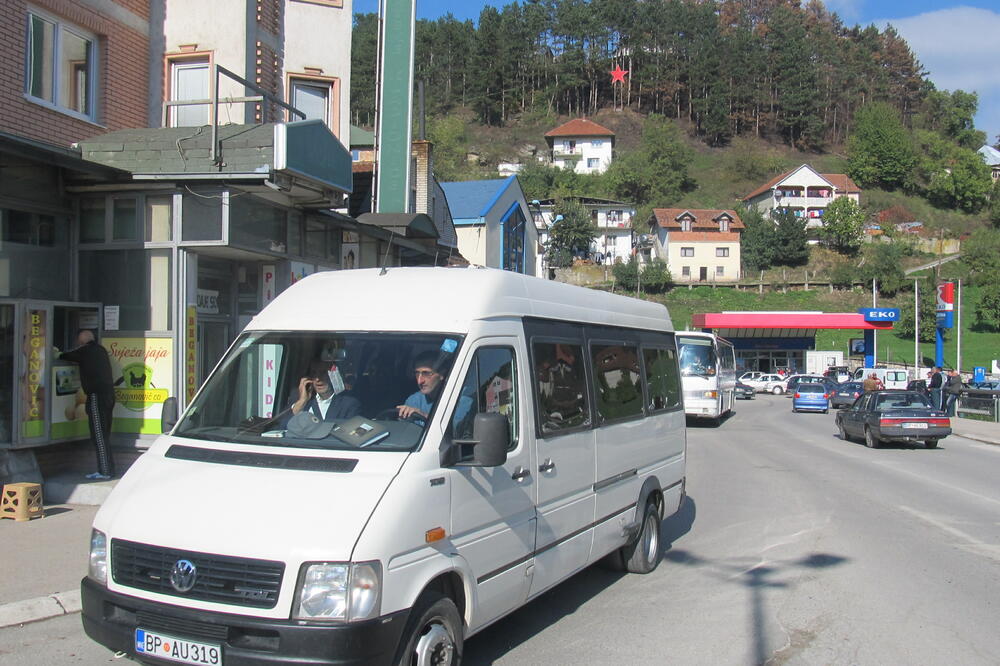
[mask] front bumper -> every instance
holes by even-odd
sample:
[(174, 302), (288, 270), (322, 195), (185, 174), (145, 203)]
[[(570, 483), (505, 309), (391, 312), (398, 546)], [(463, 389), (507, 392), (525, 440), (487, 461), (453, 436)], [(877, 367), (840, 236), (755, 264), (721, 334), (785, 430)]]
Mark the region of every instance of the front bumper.
[[(113, 651), (122, 652), (134, 659), (139, 659), (135, 651), (135, 628), (140, 627), (179, 638), (222, 645), (224, 666), (240, 666), (286, 664), (334, 665), (391, 664), (409, 615), (409, 609), (364, 622), (334, 625), (321, 625), (289, 620), (264, 619), (198, 610), (154, 602), (112, 592), (88, 578), (81, 582), (83, 627), (89, 637)], [(144, 656), (148, 663), (173, 663)]]

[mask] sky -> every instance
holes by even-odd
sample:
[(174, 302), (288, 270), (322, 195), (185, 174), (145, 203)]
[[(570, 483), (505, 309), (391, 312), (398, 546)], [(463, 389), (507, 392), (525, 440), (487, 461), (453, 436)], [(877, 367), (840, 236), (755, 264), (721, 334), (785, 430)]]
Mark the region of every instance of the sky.
[[(908, 43), (938, 89), (951, 91), (958, 89), (977, 93), (979, 97), (979, 110), (976, 117), (976, 128), (986, 132), (988, 142), (992, 145), (1000, 141), (1000, 22), (1000, 7), (997, 0), (971, 0), (963, 3), (944, 0), (825, 0), (828, 10), (836, 12), (846, 25), (873, 24), (881, 28), (891, 23)], [(459, 20), (477, 19), (482, 7), (488, 4), (499, 7), (508, 4), (508, 0), (417, 0), (417, 18), (435, 19), (450, 12)], [(378, 0), (354, 0), (354, 12), (359, 13), (377, 12)]]

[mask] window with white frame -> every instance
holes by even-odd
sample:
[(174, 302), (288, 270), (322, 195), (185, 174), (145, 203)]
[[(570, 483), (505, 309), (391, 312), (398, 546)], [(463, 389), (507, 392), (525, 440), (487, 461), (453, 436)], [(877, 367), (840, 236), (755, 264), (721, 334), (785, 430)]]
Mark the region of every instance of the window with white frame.
[(719, 228), (720, 232), (727, 232), (729, 229), (729, 224), (730, 220), (726, 217), (723, 217), (718, 220), (719, 224)]
[(680, 247), (681, 257), (694, 257), (694, 247)]
[(27, 15), (25, 65), (25, 93), (30, 99), (85, 118), (92, 121), (96, 119), (96, 36), (60, 19), (30, 8)]
[[(202, 100), (210, 98), (210, 68), (208, 55), (172, 59), (168, 59), (170, 82), (170, 101)], [(188, 127), (201, 126), (209, 124), (210, 105), (206, 104), (172, 105), (168, 119), (168, 125), (172, 127)]]
[(716, 257), (729, 257), (729, 247), (716, 247)]
[(599, 168), (600, 162), (599, 158), (587, 158), (587, 169), (595, 169)]
[[(329, 125), (331, 121), (330, 110), (330, 103), (332, 96), (332, 86), (330, 82), (320, 80), (297, 78), (290, 78), (290, 104), (306, 115), (306, 119), (318, 119)], [(297, 115), (289, 120), (301, 120)]]
[(692, 227), (692, 221), (690, 217), (686, 217), (681, 219), (680, 223), (681, 225), (681, 231), (687, 232), (691, 231)]

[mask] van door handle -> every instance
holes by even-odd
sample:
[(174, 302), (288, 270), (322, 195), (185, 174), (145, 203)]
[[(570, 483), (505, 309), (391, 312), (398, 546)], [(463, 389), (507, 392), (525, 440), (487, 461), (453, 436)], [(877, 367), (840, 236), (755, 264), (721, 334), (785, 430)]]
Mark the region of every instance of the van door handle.
[(522, 467), (518, 466), (510, 477), (516, 481), (520, 481), (530, 476), (530, 471)]
[(551, 459), (547, 458), (539, 467), (539, 472), (543, 473), (552, 472), (555, 468), (555, 463)]

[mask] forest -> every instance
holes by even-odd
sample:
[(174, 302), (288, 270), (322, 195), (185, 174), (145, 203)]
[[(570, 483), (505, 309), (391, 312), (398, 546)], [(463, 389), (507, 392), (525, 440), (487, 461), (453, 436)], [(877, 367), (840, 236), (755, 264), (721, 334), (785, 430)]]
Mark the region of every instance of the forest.
[[(938, 92), (904, 39), (892, 28), (847, 26), (818, 0), (803, 5), (795, 0), (529, 0), (497, 8), (484, 6), (477, 23), (457, 20), (450, 14), (433, 21), (419, 20), (416, 27), (416, 79), (425, 82), (429, 115), (440, 115), (458, 107), (471, 108), (482, 125), (503, 125), (531, 112), (553, 115), (592, 115), (601, 108), (619, 108), (686, 121), (696, 136), (709, 145), (725, 145), (736, 136), (757, 136), (809, 151), (843, 144), (851, 133), (856, 111), (874, 100), (891, 104), (907, 129), (949, 133), (964, 147), (977, 149), (987, 138), (973, 128), (968, 108), (976, 109), (975, 94)], [(356, 14), (353, 40), (351, 101), (353, 123), (370, 127), (374, 117), (377, 15)], [(627, 70), (622, 82), (612, 83), (611, 70)], [(951, 127), (959, 115), (961, 127)]]

